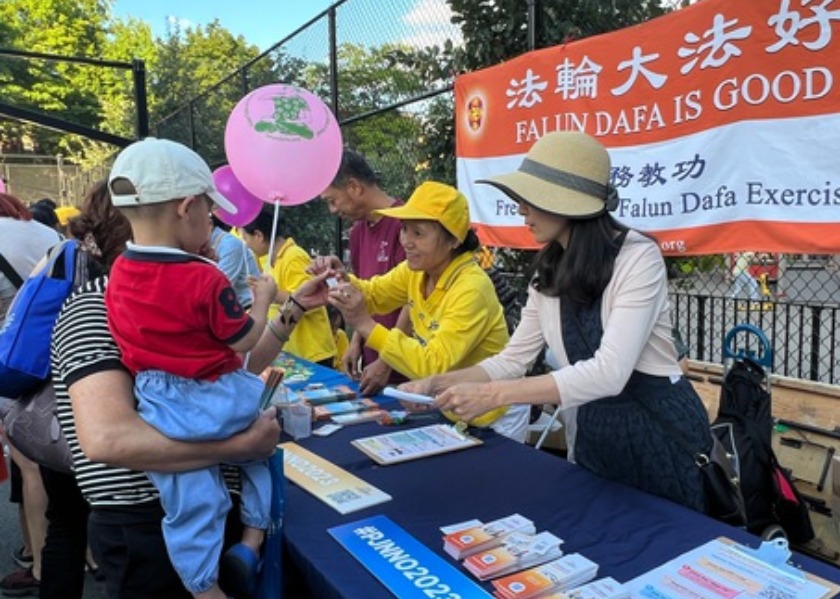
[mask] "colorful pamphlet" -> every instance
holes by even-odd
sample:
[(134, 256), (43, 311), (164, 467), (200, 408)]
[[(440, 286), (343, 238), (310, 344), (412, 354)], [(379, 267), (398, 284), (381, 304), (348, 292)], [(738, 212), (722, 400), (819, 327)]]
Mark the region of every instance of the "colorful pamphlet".
[(480, 580), (486, 580), (551, 561), (562, 556), (562, 551), (560, 547), (563, 541), (549, 532), (541, 532), (535, 535), (515, 532), (507, 536), (503, 545), (486, 551), (477, 553), (465, 559), (463, 563), (465, 568), (473, 574)]
[(492, 582), (496, 595), (502, 599), (530, 599), (538, 597), (542, 599), (548, 593), (565, 591), (583, 584), (591, 580), (597, 575), (598, 565), (578, 553), (572, 553), (550, 562), (497, 579)]
[(460, 432), (453, 426), (441, 424), (427, 426), (353, 440), (351, 444), (380, 464), (387, 465), (477, 446), (481, 444), (480, 440)]
[(372, 408), (366, 410), (334, 415), (331, 418), (334, 423), (342, 425), (347, 425), (356, 424), (378, 420), (387, 414), (386, 410), (379, 408)]
[(287, 479), (293, 482), (340, 513), (345, 514), (385, 502), (391, 500), (391, 496), (378, 489), (330, 462), (292, 442), (279, 445), (284, 451), (284, 472)]
[(282, 352), (273, 363), (273, 366), (282, 368), (284, 372), (284, 384), (290, 384), (304, 382), (308, 380), (314, 373), (313, 368), (303, 361), (288, 353)]
[(313, 408), (313, 419), (316, 421), (325, 420), (340, 414), (359, 412), (366, 410), (379, 408), (373, 400), (366, 398), (329, 403), (318, 405)]
[(533, 535), (536, 531), (532, 521), (519, 514), (514, 514), (509, 516), (476, 526), (472, 526), (447, 534), (443, 537), (444, 549), (448, 554), (457, 559), (462, 559), (479, 552), (501, 545), (507, 536), (514, 532), (520, 532)]
[(762, 597), (808, 599), (822, 599), (835, 596), (840, 590), (838, 585), (803, 572), (786, 563), (790, 554), (785, 543), (784, 551), (779, 551), (779, 545), (772, 541), (762, 543), (760, 550), (752, 550), (723, 537), (705, 543), (624, 584), (633, 596), (654, 597)]
[(357, 397), (357, 392), (347, 385), (341, 385), (330, 387), (326, 387), (319, 385), (314, 386), (308, 386), (301, 390), (295, 392), (296, 399), (307, 401), (310, 405), (315, 406), (345, 400), (351, 400)]

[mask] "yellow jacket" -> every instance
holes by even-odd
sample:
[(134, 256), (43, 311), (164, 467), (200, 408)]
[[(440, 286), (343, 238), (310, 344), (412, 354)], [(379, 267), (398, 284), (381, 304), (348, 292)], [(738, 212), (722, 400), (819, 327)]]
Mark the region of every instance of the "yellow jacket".
[(387, 273), (367, 280), (351, 277), (352, 283), (364, 294), (368, 311), (373, 314), (386, 313), (408, 304), (414, 336), (409, 336), (395, 328), (389, 329), (378, 323), (366, 341), (366, 345), (377, 351), (382, 359), (393, 368), (412, 380), (470, 366), (501, 351), (509, 340), (502, 307), (498, 301), (494, 286), (485, 272), (478, 266), (471, 252), (459, 256), (447, 267), (428, 298), (423, 297), (425, 273), (411, 271), (405, 261)]

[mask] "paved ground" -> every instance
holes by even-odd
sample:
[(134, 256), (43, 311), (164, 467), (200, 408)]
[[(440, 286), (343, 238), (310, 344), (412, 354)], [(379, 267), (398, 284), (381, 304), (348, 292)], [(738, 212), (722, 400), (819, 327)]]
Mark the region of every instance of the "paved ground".
[[(0, 484), (0, 578), (19, 568), (11, 558), (11, 553), (17, 548), (21, 546), (21, 538), (16, 504), (12, 504), (8, 501), (9, 495), (9, 486), (8, 481)], [(94, 580), (92, 576), (88, 575), (85, 582), (85, 591), (83, 599), (106, 599), (104, 585)]]

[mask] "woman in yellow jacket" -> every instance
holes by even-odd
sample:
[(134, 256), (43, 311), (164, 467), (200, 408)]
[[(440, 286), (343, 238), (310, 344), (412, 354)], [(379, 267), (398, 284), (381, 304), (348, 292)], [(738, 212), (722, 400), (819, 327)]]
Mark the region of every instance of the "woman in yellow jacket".
[[(375, 211), (377, 215), (394, 217), (402, 220), (401, 242), (407, 259), (386, 274), (363, 280), (346, 274), (342, 263), (334, 256), (316, 258), (310, 268), (311, 272), (318, 273), (330, 268), (347, 281), (332, 292), (330, 302), (341, 311), (348, 326), (362, 335), (367, 346), (375, 350), (389, 366), (411, 379), (426, 377), (473, 365), (487, 357), (497, 354), (507, 344), (508, 334), (505, 319), (492, 282), (475, 260), (474, 253), (479, 246), (478, 238), (471, 228), (468, 204), (464, 195), (451, 186), (435, 182), (425, 182), (417, 188), (405, 205)], [(528, 409), (522, 405), (477, 419), (473, 423), (490, 423), (498, 432), (523, 441), (528, 420)], [(389, 329), (375, 322), (370, 315), (389, 312), (408, 304), (412, 331), (411, 336), (396, 328)]]

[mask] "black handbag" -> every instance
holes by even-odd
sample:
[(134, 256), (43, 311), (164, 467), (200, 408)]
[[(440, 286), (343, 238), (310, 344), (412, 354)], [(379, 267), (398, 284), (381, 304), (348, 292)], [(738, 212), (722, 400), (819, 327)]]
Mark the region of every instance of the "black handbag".
[(744, 526), (746, 522), (746, 511), (743, 496), (741, 492), (739, 478), (735, 469), (732, 459), (715, 435), (711, 435), (713, 443), (708, 455), (699, 452), (694, 455), (695, 460), (702, 473), (707, 503), (708, 514), (717, 519), (734, 526)]

